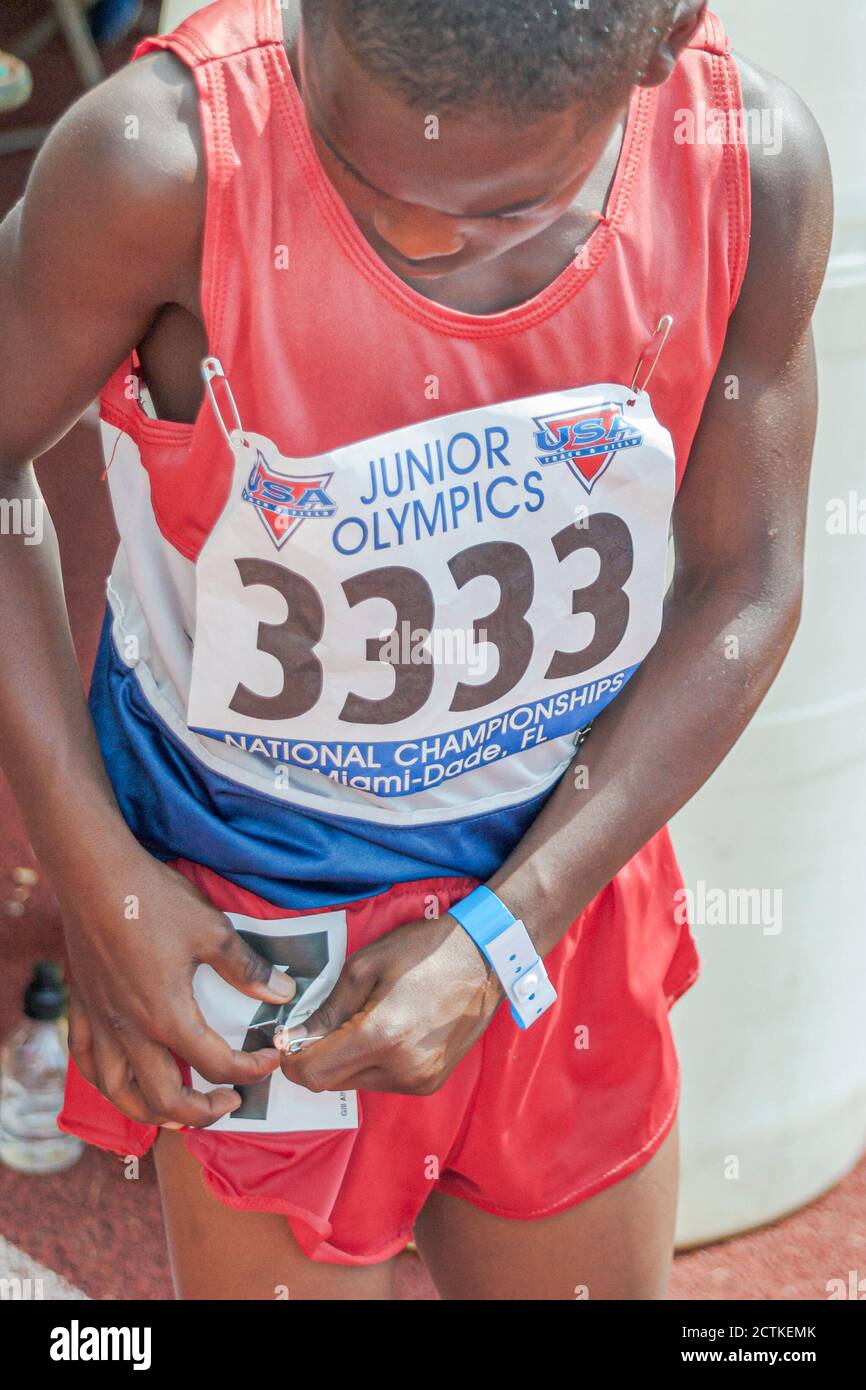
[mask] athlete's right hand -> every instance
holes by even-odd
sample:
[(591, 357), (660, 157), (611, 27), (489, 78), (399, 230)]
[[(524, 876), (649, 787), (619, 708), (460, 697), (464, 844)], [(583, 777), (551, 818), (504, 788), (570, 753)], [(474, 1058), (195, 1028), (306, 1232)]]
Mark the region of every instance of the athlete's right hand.
[[(69, 1022), (69, 1048), (80, 1073), (125, 1115), (144, 1124), (206, 1127), (239, 1107), (242, 1098), (231, 1086), (255, 1083), (277, 1068), (280, 1056), (274, 1048), (248, 1053), (232, 1050), (221, 1036), (208, 1027), (193, 998), (192, 979), (198, 964), (206, 963), (236, 989), (254, 999), (279, 1005), (294, 997), (297, 988), (292, 978), (273, 968), (246, 943), (223, 914), (212, 906), (182, 875), (137, 849), (133, 862), (112, 871), (85, 903), (61, 903), (73, 980)], [(184, 1085), (173, 1052), (220, 1089), (203, 1094)]]

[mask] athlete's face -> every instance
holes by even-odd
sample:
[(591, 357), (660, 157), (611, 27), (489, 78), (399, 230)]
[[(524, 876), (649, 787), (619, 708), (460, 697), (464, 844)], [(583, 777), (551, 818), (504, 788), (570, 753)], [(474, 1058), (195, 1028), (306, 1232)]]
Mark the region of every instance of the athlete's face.
[(403, 279), (435, 279), (495, 258), (546, 230), (575, 204), (583, 184), (604, 153), (627, 105), (628, 89), (609, 102), (605, 113), (582, 123), (579, 107), (531, 120), (512, 118), (496, 111), (476, 113), (428, 112), (409, 106), (360, 67), (332, 25), (318, 45), (303, 47), (301, 87), (314, 143), (325, 170), (374, 250)]

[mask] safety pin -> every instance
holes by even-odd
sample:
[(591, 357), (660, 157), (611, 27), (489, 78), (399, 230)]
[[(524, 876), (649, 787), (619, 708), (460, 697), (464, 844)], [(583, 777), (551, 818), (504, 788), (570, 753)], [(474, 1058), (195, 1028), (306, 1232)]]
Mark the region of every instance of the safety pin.
[(231, 435), (228, 430), (219, 406), (216, 400), (213, 384), (214, 378), (221, 378), (224, 382), (234, 417), (235, 427), (235, 432), (242, 434), (243, 428), (238, 409), (229, 381), (220, 360), (215, 357), (207, 357), (202, 360), (201, 371), (210, 400), (220, 428), (230, 448), (233, 448)]
[[(257, 1022), (250, 1026), (258, 1029), (273, 1026), (275, 1033), (281, 1031), (288, 1026), (288, 1016), (293, 1007), (293, 1002), (280, 1007), (275, 1015), (271, 1017)], [(299, 1020), (298, 1024), (293, 1026), (300, 1026), (301, 1020)]]
[(249, 1026), (256, 1029), (263, 1028), (273, 1025), (276, 1027), (281, 1027), (285, 1024), (281, 1021), (279, 1012), (271, 1018), (267, 1018)]
[(275, 1030), (280, 1030), (287, 1026), (288, 1017), (295, 1006), (296, 1000), (292, 1000), (280, 1006), (274, 1016), (260, 1021), (254, 1025), (257, 1028), (266, 1027), (270, 1025), (274, 1025)]
[[(674, 323), (673, 317), (669, 314), (662, 317), (656, 330), (649, 342), (641, 354), (636, 367), (630, 388), (631, 392), (645, 393), (666, 344)], [(641, 369), (654, 342), (662, 334), (662, 339), (642, 386), (637, 384)]]
[(291, 1042), (286, 1050), (291, 1054), (299, 1053), (304, 1047), (310, 1044), (324, 1039), (325, 1035), (316, 1035), (307, 1037), (296, 1039)]

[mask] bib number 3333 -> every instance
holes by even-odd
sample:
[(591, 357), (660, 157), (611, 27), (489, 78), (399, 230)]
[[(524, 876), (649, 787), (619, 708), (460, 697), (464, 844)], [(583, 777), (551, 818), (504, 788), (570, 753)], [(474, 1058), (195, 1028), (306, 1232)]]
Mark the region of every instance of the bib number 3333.
[(313, 459), (287, 459), (268, 438), (238, 428), (228, 435), (236, 467), (230, 499), (197, 563), (197, 612), (189, 724), (199, 731), (278, 760), (344, 779), (374, 774), (379, 794), (399, 795), (436, 784), (451, 756), (469, 768), (574, 735), (621, 689), (658, 637), (666, 579), (666, 556), (675, 473), (671, 438), (655, 419), (648, 397), (617, 387), (601, 387), (521, 401), (435, 420)]

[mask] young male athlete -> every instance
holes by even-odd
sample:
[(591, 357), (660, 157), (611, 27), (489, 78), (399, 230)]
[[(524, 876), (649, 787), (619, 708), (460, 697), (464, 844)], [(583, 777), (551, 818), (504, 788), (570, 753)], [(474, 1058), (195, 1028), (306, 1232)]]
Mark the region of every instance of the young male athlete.
[[(64, 1126), (119, 1154), (155, 1149), (177, 1288), (183, 1298), (389, 1298), (392, 1258), (414, 1234), (443, 1296), (476, 1300), (663, 1297), (675, 1210), (678, 1074), (667, 1011), (697, 975), (696, 950), (674, 907), (679, 878), (664, 825), (717, 767), (761, 702), (796, 630), (816, 389), (810, 322), (828, 251), (832, 202), (825, 149), (809, 113), (783, 85), (736, 58), (703, 0), (304, 0), (217, 0), (81, 101), (58, 124), (0, 233), (0, 459), (4, 497), (35, 498), (30, 460), (52, 447), (97, 393), (120, 543), (88, 713), (72, 654), (54, 545), (1, 540), (3, 761), (62, 905), (76, 990)], [(781, 149), (747, 145), (743, 113), (770, 108), (782, 123)], [(677, 570), (666, 594), (671, 515)]]

